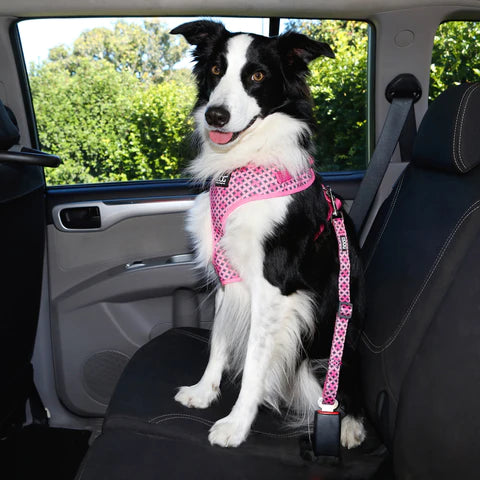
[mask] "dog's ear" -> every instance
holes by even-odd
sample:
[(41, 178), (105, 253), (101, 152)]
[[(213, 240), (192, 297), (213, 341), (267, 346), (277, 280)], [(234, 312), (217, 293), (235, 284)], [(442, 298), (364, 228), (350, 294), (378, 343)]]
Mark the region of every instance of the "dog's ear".
[(328, 44), (311, 39), (305, 35), (294, 32), (288, 32), (278, 37), (279, 50), (282, 57), (286, 59), (287, 64), (294, 65), (299, 62), (306, 64), (321, 56), (326, 56), (331, 58), (335, 58), (334, 52)]
[(223, 24), (218, 22), (203, 20), (195, 21), (182, 24), (171, 30), (171, 34), (182, 34), (190, 44), (198, 46), (204, 43), (208, 40), (209, 41), (216, 39), (223, 33), (227, 32)]

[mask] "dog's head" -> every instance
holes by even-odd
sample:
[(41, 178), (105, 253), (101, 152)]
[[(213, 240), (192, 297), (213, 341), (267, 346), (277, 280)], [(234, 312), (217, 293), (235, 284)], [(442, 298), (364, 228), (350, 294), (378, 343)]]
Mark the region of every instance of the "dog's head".
[(198, 99), (195, 110), (198, 132), (204, 141), (216, 149), (224, 150), (232, 147), (259, 122), (277, 112), (286, 114), (310, 125), (312, 120), (310, 96), (305, 81), (309, 62), (320, 56), (334, 57), (332, 50), (327, 44), (313, 40), (302, 34), (291, 32), (276, 37), (268, 38), (260, 35), (228, 32), (221, 23), (210, 21), (194, 21), (177, 26), (171, 33), (183, 35), (189, 43), (196, 46), (194, 53), (195, 64), (194, 71), (198, 86)]

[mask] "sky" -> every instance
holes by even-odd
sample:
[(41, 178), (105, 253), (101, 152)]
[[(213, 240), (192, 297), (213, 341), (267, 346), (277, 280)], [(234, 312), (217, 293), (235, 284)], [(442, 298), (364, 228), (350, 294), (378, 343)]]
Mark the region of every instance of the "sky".
[[(50, 49), (61, 44), (72, 45), (74, 41), (83, 31), (98, 27), (112, 27), (117, 18), (88, 18), (60, 19), (51, 19), (26, 20), (19, 23), (20, 36), (27, 67), (33, 62), (37, 63), (47, 58)], [(234, 31), (245, 31), (268, 35), (268, 19), (250, 18), (221, 18), (227, 29)], [(162, 20), (170, 29), (184, 22), (194, 20), (199, 17), (167, 17)], [(142, 19), (127, 18), (127, 21), (140, 23)]]

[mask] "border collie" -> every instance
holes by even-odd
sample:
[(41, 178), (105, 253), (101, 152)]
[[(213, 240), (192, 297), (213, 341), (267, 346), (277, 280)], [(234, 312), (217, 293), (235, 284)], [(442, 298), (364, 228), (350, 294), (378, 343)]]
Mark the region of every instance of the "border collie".
[[(227, 371), (241, 377), (240, 394), (230, 414), (213, 425), (209, 434), (209, 443), (227, 447), (236, 447), (246, 439), (260, 405), (267, 405), (278, 411), (288, 411), (289, 422), (308, 429), (322, 391), (322, 360), (329, 357), (338, 302), (339, 255), (334, 229), (328, 220), (329, 208), (320, 178), (312, 171), (311, 134), (314, 127), (311, 98), (305, 81), (309, 62), (320, 56), (335, 57), (329, 46), (293, 32), (270, 38), (252, 34), (228, 32), (220, 22), (196, 21), (179, 25), (170, 33), (181, 34), (194, 46), (194, 73), (198, 87), (198, 99), (193, 112), (201, 151), (188, 168), (195, 180), (210, 184), (210, 190), (199, 195), (187, 217), (187, 230), (194, 242), (197, 263), (218, 286), (209, 361), (203, 376), (197, 384), (180, 388), (174, 399), (187, 407), (206, 408), (219, 397), (222, 374)], [(348, 449), (360, 445), (365, 436), (360, 404), (358, 364), (355, 347), (363, 311), (361, 266), (350, 220), (345, 218), (350, 241), (351, 287), (354, 310), (345, 345), (338, 398), (344, 414), (341, 425), (341, 444)]]

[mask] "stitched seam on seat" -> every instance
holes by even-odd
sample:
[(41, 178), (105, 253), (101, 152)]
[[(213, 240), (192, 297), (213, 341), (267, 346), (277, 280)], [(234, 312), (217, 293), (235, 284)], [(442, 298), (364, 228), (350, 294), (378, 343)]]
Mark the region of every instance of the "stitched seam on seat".
[(402, 187), (405, 176), (405, 171), (401, 177), (400, 181), (395, 192), (394, 198), (390, 206), (389, 211), (382, 226), (382, 228), (378, 238), (373, 248), (368, 261), (365, 267), (365, 271), (367, 271), (373, 258), (374, 254), (377, 249), (381, 239), (382, 238), (388, 224), (393, 211), (397, 201), (400, 191)]
[[(164, 422), (171, 420), (183, 419), (188, 420), (192, 420), (203, 424), (207, 426), (212, 426), (215, 422), (199, 417), (191, 415), (185, 414), (171, 413), (173, 414), (165, 414), (154, 418), (148, 421), (148, 423), (157, 425)], [(287, 438), (292, 438), (297, 437), (300, 433), (294, 433), (278, 434), (267, 432), (259, 431), (261, 430), (251, 429), (251, 432), (272, 437)]]
[(452, 153), (455, 165), (456, 165), (459, 170), (461, 170), (457, 160), (456, 146), (457, 142), (456, 140), (457, 136), (458, 121), (463, 101), (470, 88), (467, 88), (464, 92), (463, 94), (458, 108), (454, 126), (454, 129), (452, 145)]
[(462, 160), (462, 165), (459, 165), (458, 161), (461, 158), (458, 158), (456, 145), (458, 144), (458, 149), (460, 153), (460, 144), (457, 140), (457, 132), (459, 129), (459, 120), (461, 113), (464, 113), (465, 109), (463, 106), (465, 98), (472, 90), (473, 86), (469, 86), (465, 91), (462, 96), (457, 112), (455, 123), (454, 133), (453, 137), (452, 148), (453, 157), (455, 164), (460, 171), (464, 172), (465, 167)]
[(196, 334), (188, 331), (182, 330), (176, 330), (176, 333), (183, 335), (188, 336), (194, 339), (199, 340), (205, 343), (208, 343), (208, 339), (207, 339)]
[(395, 340), (406, 323), (418, 301), (441, 261), (451, 242), (459, 229), (467, 218), (480, 208), (480, 201), (477, 201), (468, 208), (456, 225), (445, 242), (430, 271), (421, 287), (403, 318), (395, 330), (392, 336), (382, 345), (375, 345), (365, 332), (362, 333), (362, 341), (372, 353), (380, 353), (386, 350)]
[(465, 105), (463, 109), (462, 115), (459, 132), (458, 149), (459, 158), (464, 168), (465, 173), (468, 169), (463, 159), (461, 145), (463, 128), (464, 120), (468, 105), (470, 99), (475, 91), (480, 85), (480, 84), (478, 84), (468, 89), (470, 91), (465, 101)]

